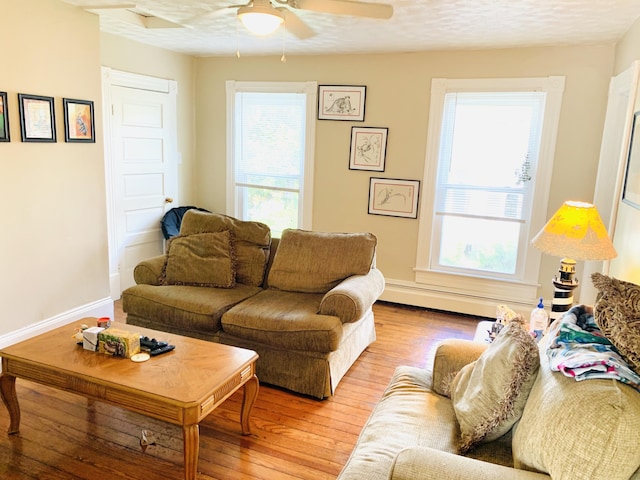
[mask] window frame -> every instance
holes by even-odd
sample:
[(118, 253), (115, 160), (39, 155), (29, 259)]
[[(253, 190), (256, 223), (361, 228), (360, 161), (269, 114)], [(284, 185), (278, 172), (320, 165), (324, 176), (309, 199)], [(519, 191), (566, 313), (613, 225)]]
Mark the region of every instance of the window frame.
[(546, 95), (540, 139), (539, 155), (528, 231), (533, 232), (545, 225), (551, 180), (565, 77), (551, 76), (547, 77), (484, 79), (456, 79), (436, 78), (432, 80), (426, 155), (423, 183), (425, 187), (420, 206), (421, 212), (419, 223), (418, 246), (414, 271), (416, 284), (424, 290), (464, 297), (475, 296), (486, 299), (496, 299), (500, 303), (530, 303), (537, 293), (541, 253), (526, 243), (522, 269), (511, 276), (504, 276), (466, 272), (448, 272), (432, 269), (430, 262), (434, 226), (435, 190), (437, 180), (440, 146), (445, 97), (446, 93), (467, 92), (494, 92), (545, 91)]
[(235, 123), (236, 93), (244, 92), (261, 93), (301, 93), (306, 95), (305, 155), (299, 195), (298, 214), (298, 228), (311, 230), (312, 226), (315, 141), (317, 94), (317, 82), (257, 82), (228, 80), (226, 84), (226, 124), (227, 128), (226, 145), (226, 201), (225, 210), (227, 215), (240, 219), (236, 199), (235, 162)]
[[(535, 159), (531, 172), (535, 177), (532, 182), (528, 182), (521, 187), (524, 197), (524, 202), (522, 207), (523, 219), (510, 219), (489, 218), (495, 220), (508, 221), (521, 224), (517, 245), (518, 252), (526, 251), (531, 235), (530, 215), (533, 207), (534, 190), (537, 179), (539, 151), (541, 144), (541, 128), (544, 121), (544, 113), (546, 98), (534, 97), (520, 97), (515, 99), (519, 105), (528, 104), (535, 108), (538, 122), (532, 123), (529, 134), (529, 151)], [(433, 270), (445, 272), (476, 276), (490, 276), (494, 278), (515, 279), (519, 280), (523, 278), (524, 266), (524, 259), (519, 254), (516, 260), (514, 273), (491, 272), (484, 270), (444, 265), (440, 263), (438, 257), (441, 247), (443, 220), (447, 217), (457, 216), (453, 213), (439, 212), (437, 208), (433, 210), (433, 229), (429, 264)], [(434, 184), (435, 204), (437, 204), (437, 188), (441, 186), (446, 189), (453, 190), (461, 187), (467, 190), (474, 190), (473, 186), (446, 183), (442, 185), (439, 178), (448, 175), (440, 171), (441, 165), (437, 165), (438, 175)], [(453, 136), (442, 135), (440, 141), (440, 153), (437, 160), (439, 164), (443, 153), (451, 162), (451, 153)], [(472, 93), (487, 93), (491, 95), (507, 93), (525, 94), (534, 92), (529, 91), (515, 92), (490, 92), (484, 91)], [(480, 191), (497, 191), (506, 189), (498, 187), (481, 187)], [(443, 106), (443, 119), (447, 110), (446, 96), (452, 93), (446, 91)], [(468, 218), (480, 218), (482, 215), (469, 214)], [(535, 93), (545, 93), (538, 89)], [(499, 97), (495, 96), (493, 99), (494, 103)], [(466, 93), (458, 91), (452, 94)], [(435, 235), (438, 230), (441, 235)], [(537, 146), (532, 148), (534, 142)], [(504, 99), (498, 100), (505, 103)], [(470, 272), (478, 272), (474, 274)]]

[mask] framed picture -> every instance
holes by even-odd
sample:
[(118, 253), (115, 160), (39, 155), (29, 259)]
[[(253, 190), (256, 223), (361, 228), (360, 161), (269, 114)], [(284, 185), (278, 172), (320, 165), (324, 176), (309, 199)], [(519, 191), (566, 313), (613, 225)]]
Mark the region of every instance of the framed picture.
[(22, 94), (18, 94), (19, 107), (21, 127), (21, 136), (23, 142), (56, 142), (56, 136), (54, 106), (54, 101), (53, 97)]
[(368, 127), (352, 127), (350, 152), (349, 169), (356, 170), (363, 170), (384, 172), (385, 168), (386, 147), (388, 134), (388, 128)]
[(416, 180), (409, 180), (378, 178), (371, 177), (370, 181), (368, 214), (372, 214), (411, 218), (417, 218), (420, 181)]
[(63, 98), (65, 134), (65, 142), (95, 143), (94, 115), (94, 108), (93, 101)]
[(634, 114), (634, 116), (625, 177), (623, 190), (622, 201), (640, 210), (640, 110)]
[(331, 120), (364, 121), (365, 105), (366, 86), (350, 86), (320, 85), (318, 93), (318, 119), (323, 120)]
[(8, 116), (7, 97), (7, 92), (0, 92), (0, 142), (9, 142), (10, 140), (9, 120)]

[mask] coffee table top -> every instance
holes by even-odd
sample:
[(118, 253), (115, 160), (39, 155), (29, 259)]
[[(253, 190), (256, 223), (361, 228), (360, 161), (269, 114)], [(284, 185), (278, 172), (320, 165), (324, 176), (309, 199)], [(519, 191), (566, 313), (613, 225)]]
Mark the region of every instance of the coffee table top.
[(86, 350), (72, 337), (82, 324), (95, 325), (96, 318), (85, 318), (7, 347), (0, 350), (0, 357), (20, 360), (22, 364), (28, 364), (58, 370), (61, 376), (82, 377), (97, 385), (115, 385), (140, 392), (166, 397), (183, 404), (198, 402), (210, 394), (212, 385), (220, 385), (255, 361), (259, 357), (254, 351), (119, 323), (112, 327), (137, 333), (176, 345), (173, 351), (152, 357), (148, 361), (137, 363), (127, 358), (120, 358)]

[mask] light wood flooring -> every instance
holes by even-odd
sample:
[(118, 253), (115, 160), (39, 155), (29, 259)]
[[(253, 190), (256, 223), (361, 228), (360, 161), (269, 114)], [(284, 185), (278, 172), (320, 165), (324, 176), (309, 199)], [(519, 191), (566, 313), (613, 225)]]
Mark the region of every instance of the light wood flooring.
[[(426, 366), (432, 361), (435, 343), (444, 338), (472, 338), (479, 319), (380, 302), (374, 305), (377, 339), (361, 356), (342, 380), (332, 398), (319, 401), (262, 384), (251, 417), (252, 435), (241, 436), (239, 416), (242, 393), (238, 392), (201, 422), (198, 480), (223, 479), (263, 479), (267, 480), (307, 479), (312, 480), (335, 479), (348, 457), (364, 424), (398, 365)], [(181, 428), (99, 402), (90, 403), (85, 398), (18, 379), (16, 383), (21, 409), (21, 429), (18, 435), (7, 436), (8, 413), (0, 404), (0, 479), (98, 480), (103, 479), (151, 480), (183, 478), (182, 432)], [(154, 443), (143, 453), (139, 441), (143, 428)], [(125, 321), (121, 306), (115, 302), (116, 321)]]

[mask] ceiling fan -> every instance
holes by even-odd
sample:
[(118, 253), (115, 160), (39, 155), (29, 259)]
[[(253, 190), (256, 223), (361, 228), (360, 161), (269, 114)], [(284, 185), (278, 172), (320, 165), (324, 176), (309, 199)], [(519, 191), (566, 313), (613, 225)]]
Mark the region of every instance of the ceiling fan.
[(366, 2), (353, 0), (251, 0), (248, 4), (233, 5), (227, 6), (184, 21), (186, 25), (200, 23), (207, 19), (217, 15), (221, 12), (235, 9), (238, 17), (248, 30), (259, 35), (265, 35), (273, 32), (284, 22), (287, 30), (292, 32), (296, 37), (302, 39), (309, 38), (315, 35), (314, 31), (295, 14), (293, 10), (304, 10), (331, 14), (380, 19), (390, 19), (393, 14), (393, 6), (388, 4)]

